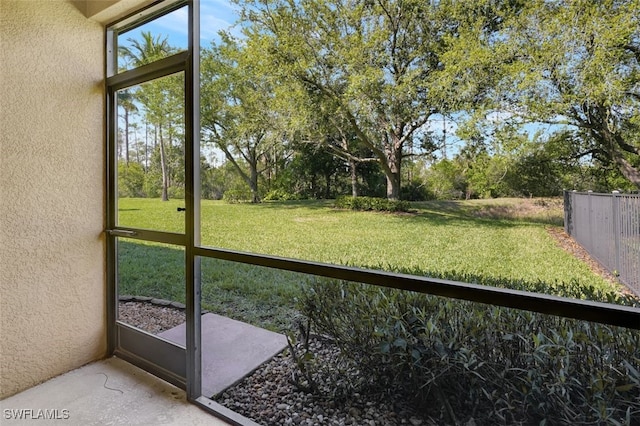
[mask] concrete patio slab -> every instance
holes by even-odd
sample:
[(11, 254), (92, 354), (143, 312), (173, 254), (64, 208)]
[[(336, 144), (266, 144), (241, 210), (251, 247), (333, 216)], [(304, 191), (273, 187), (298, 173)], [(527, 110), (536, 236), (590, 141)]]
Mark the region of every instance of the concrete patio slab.
[[(201, 317), (202, 341), (202, 391), (204, 396), (211, 397), (220, 393), (240, 380), (287, 347), (287, 341), (284, 335), (273, 332), (215, 314), (207, 313)], [(186, 325), (183, 324), (157, 335), (181, 345), (185, 345), (186, 339)]]
[(224, 426), (228, 424), (187, 401), (184, 391), (120, 359), (112, 357), (69, 372), (15, 395), (0, 401), (0, 425), (60, 425), (64, 424), (89, 426), (122, 425), (197, 425)]

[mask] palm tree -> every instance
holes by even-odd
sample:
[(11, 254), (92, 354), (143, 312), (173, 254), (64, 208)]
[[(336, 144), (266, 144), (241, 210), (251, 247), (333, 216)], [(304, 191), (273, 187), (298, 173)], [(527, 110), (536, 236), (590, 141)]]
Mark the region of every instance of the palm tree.
[(124, 131), (125, 149), (125, 162), (128, 167), (129, 161), (129, 140), (130, 114), (138, 110), (138, 109), (135, 103), (135, 93), (131, 92), (129, 88), (118, 92), (118, 105), (122, 107), (124, 111), (124, 115), (125, 127)]
[[(154, 125), (159, 136), (160, 154), (160, 162), (162, 178), (162, 201), (168, 201), (169, 174), (164, 134), (163, 129), (167, 119), (176, 115), (167, 110), (176, 103), (166, 101), (173, 91), (165, 89), (166, 81), (161, 83), (152, 81), (141, 86), (137, 98), (144, 106), (147, 120)], [(166, 36), (158, 35), (154, 37), (151, 33), (142, 31), (140, 39), (128, 38), (129, 46), (118, 46), (119, 55), (133, 67), (139, 67), (161, 59), (177, 52), (176, 48), (171, 47)]]
[(161, 34), (154, 38), (151, 32), (142, 31), (141, 34), (142, 40), (128, 38), (127, 40), (131, 46), (118, 46), (119, 55), (126, 60), (130, 60), (130, 64), (135, 68), (158, 60), (177, 52), (177, 50), (169, 45), (167, 35), (163, 39)]

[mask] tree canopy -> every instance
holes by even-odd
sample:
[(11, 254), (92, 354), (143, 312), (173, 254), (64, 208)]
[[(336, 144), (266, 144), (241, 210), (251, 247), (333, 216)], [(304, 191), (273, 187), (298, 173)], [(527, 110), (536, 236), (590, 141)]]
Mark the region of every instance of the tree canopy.
[[(562, 189), (640, 189), (640, 0), (523, 1), (478, 0), (473, 2), (408, 0), (234, 0), (240, 5), (242, 36), (221, 33), (219, 40), (201, 50), (201, 109), (203, 143), (224, 156), (225, 169), (206, 163), (204, 181), (213, 185), (202, 193), (221, 195), (225, 190), (212, 175), (228, 176), (233, 170), (239, 179), (225, 186), (229, 190), (248, 187), (251, 201), (277, 197), (334, 197), (345, 193), (403, 198), (557, 195)], [(152, 153), (143, 155), (145, 176), (156, 170), (147, 163), (159, 165), (163, 198), (167, 197), (170, 186), (180, 181), (180, 165), (172, 165), (180, 150), (181, 115), (177, 81), (157, 89), (152, 83), (120, 94), (119, 102), (124, 123), (122, 161), (141, 163), (139, 149), (130, 157), (129, 126), (151, 125), (154, 143)], [(139, 66), (175, 52), (163, 37), (143, 32), (142, 38), (119, 50), (125, 65)], [(456, 124), (453, 129), (438, 132), (432, 122), (446, 119)], [(444, 151), (455, 139), (457, 146)]]
[(504, 76), (499, 87), (500, 106), (525, 120), (569, 124), (579, 136), (582, 144), (576, 155), (581, 156), (590, 155), (606, 164), (613, 163), (628, 180), (640, 189), (640, 114), (640, 0), (615, 1), (585, 0), (573, 2), (548, 2), (539, 0), (533, 2), (508, 26), (502, 43), (511, 53), (509, 60), (503, 64)]

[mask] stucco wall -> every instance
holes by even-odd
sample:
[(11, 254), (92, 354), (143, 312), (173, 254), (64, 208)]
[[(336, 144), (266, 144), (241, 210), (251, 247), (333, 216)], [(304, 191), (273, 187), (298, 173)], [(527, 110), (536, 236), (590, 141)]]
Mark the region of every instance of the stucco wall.
[(103, 26), (87, 19), (73, 3), (60, 0), (0, 0), (0, 353), (0, 398), (6, 397), (47, 379), (104, 356), (106, 349), (104, 240), (102, 234), (104, 218), (103, 65)]

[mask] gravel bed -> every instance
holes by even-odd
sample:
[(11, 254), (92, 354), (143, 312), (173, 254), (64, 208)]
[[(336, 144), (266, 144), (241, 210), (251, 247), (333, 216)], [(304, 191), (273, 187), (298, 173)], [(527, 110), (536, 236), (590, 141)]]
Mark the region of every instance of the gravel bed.
[[(252, 374), (234, 386), (213, 399), (228, 408), (265, 426), (286, 425), (316, 425), (393, 426), (397, 425), (426, 426), (434, 424), (411, 410), (404, 400), (387, 395), (373, 396), (350, 392), (346, 390), (362, 374), (353, 366), (341, 365), (337, 349), (328, 339), (316, 338), (309, 344), (314, 356), (314, 362), (319, 363), (321, 373), (312, 377), (320, 393), (311, 393), (301, 389), (294, 382), (308, 385), (307, 381), (301, 379), (298, 368), (290, 355), (289, 348), (263, 365)], [(303, 354), (301, 346), (297, 344), (296, 353)]]
[(125, 302), (121, 301), (118, 308), (119, 316), (119, 320), (153, 334), (157, 334), (161, 332), (172, 328), (185, 322), (186, 320), (186, 315), (184, 310), (172, 307), (162, 306), (147, 302), (127, 301)]
[[(360, 372), (353, 366), (341, 364), (337, 348), (327, 339), (316, 337), (310, 341), (310, 346), (321, 373), (312, 377), (320, 393), (312, 393), (302, 390), (294, 382), (307, 384), (300, 376), (300, 371), (287, 349), (260, 367), (249, 376), (213, 399), (228, 408), (265, 426), (286, 425), (315, 425), (394, 426), (398, 425), (421, 426), (430, 426), (434, 424), (411, 410), (403, 400), (397, 397), (363, 395), (346, 390), (360, 377)], [(147, 301), (119, 301), (119, 320), (151, 333), (156, 334), (186, 322), (186, 316), (183, 309), (155, 304)], [(303, 347), (299, 344), (295, 346), (296, 353), (303, 353)], [(337, 369), (339, 374), (326, 374)]]

